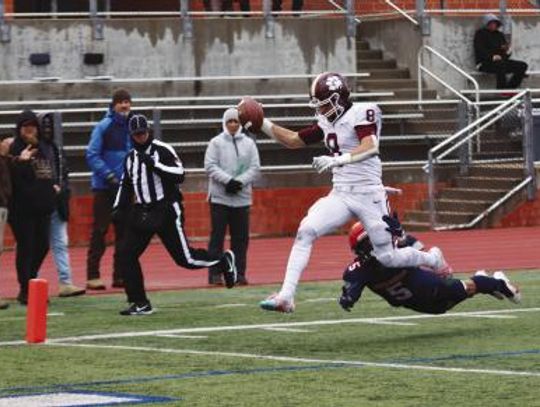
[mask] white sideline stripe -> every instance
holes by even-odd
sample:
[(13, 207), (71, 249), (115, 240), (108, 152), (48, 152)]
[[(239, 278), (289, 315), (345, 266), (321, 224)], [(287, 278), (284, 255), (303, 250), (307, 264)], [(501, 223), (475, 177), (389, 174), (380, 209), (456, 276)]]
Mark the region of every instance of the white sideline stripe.
[(312, 330), (303, 329), (295, 328), (275, 327), (271, 328), (264, 328), (264, 330), (269, 331), (285, 332), (302, 333), (310, 333), (314, 331)]
[(479, 318), (496, 319), (514, 319), (518, 317), (511, 315), (478, 315), (472, 314), (474, 315), (468, 315), (463, 317)]
[(413, 370), (435, 371), (461, 373), (472, 373), (511, 376), (540, 377), (540, 372), (530, 371), (499, 370), (487, 369), (477, 369), (446, 367), (393, 363), (358, 361), (317, 359), (282, 356), (227, 352), (203, 351), (184, 349), (172, 349), (130, 346), (83, 344), (48, 343), (47, 346), (76, 347), (98, 349), (106, 349), (150, 352), (176, 354), (184, 354), (210, 356), (220, 356), (227, 357), (291, 362), (345, 365)]
[(334, 297), (330, 298), (324, 298), (310, 299), (303, 301), (298, 302), (300, 303), (310, 303), (329, 302), (337, 302), (337, 297)]
[(171, 338), (191, 339), (207, 339), (208, 337), (209, 336), (199, 335), (190, 335), (172, 334), (159, 334), (154, 336), (158, 337)]
[(364, 323), (378, 325), (387, 325), (406, 326), (415, 326), (419, 325), (417, 323), (407, 322), (403, 322), (385, 321), (372, 320), (370, 321), (364, 321)]
[[(26, 319), (26, 315), (23, 316), (9, 317), (8, 317), (0, 319), (0, 322), (9, 321), (21, 320), (25, 320)], [(55, 317), (64, 316), (66, 315), (62, 312), (55, 312), (51, 313), (49, 313), (48, 312), (47, 317)]]
[[(405, 316), (339, 319), (335, 320), (319, 320), (300, 322), (261, 324), (220, 326), (189, 328), (147, 331), (137, 331), (105, 334), (85, 335), (68, 337), (52, 338), (47, 341), (52, 343), (84, 341), (91, 340), (128, 338), (150, 336), (154, 336), (160, 334), (180, 334), (203, 333), (229, 331), (239, 331), (251, 329), (260, 329), (276, 327), (301, 327), (323, 325), (331, 325), (363, 323), (386, 321), (390, 322), (437, 318), (445, 318), (466, 317), (470, 315), (492, 315), (525, 312), (536, 312), (540, 311), (540, 307), (533, 308), (523, 308), (462, 312), (457, 312), (442, 314), (414, 314)], [(27, 342), (22, 341), (12, 341), (0, 342), (0, 346), (15, 345), (25, 344)]]
[(242, 303), (232, 303), (230, 304), (226, 304), (216, 305), (215, 308), (228, 308), (241, 307), (248, 306), (248, 304)]

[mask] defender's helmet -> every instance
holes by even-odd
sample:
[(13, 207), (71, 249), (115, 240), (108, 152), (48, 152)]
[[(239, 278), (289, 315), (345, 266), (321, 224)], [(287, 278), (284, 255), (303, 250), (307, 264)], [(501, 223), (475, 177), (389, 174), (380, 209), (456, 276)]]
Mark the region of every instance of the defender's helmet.
[(350, 91), (344, 77), (338, 73), (326, 72), (318, 75), (313, 81), (310, 90), (310, 99), (309, 106), (316, 110), (316, 114), (324, 116), (332, 123), (336, 121), (345, 111), (350, 104)]
[(351, 249), (358, 257), (362, 261), (367, 261), (372, 257), (371, 253), (373, 249), (371, 242), (366, 231), (361, 223), (357, 221), (351, 228), (349, 232), (349, 244)]

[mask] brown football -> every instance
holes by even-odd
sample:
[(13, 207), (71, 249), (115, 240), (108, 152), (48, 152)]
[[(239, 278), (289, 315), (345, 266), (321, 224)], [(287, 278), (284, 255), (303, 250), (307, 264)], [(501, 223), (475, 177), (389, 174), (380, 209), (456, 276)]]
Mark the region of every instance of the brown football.
[(243, 97), (237, 107), (239, 115), (240, 122), (245, 129), (254, 132), (258, 132), (262, 125), (264, 117), (264, 113), (261, 104), (254, 99), (248, 96)]

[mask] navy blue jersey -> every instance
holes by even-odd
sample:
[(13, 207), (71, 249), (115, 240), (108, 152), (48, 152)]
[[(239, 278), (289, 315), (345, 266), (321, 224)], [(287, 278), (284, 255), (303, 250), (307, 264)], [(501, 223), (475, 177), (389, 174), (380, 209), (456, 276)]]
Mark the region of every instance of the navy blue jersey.
[(364, 288), (367, 287), (372, 291), (383, 298), (392, 306), (408, 308), (418, 312), (434, 314), (443, 313), (468, 297), (461, 281), (453, 278), (443, 278), (430, 271), (419, 268), (389, 268), (384, 266), (373, 257), (366, 262), (362, 263), (357, 259), (346, 268), (343, 277), (345, 283), (340, 303), (344, 309), (351, 308), (354, 303), (358, 301)]

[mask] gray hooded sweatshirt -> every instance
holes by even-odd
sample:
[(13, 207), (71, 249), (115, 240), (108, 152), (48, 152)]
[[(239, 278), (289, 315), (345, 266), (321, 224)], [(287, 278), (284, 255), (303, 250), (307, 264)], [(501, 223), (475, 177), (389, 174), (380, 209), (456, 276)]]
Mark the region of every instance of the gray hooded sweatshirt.
[[(233, 207), (243, 207), (252, 205), (252, 184), (260, 174), (260, 163), (259, 154), (255, 142), (243, 133), (241, 126), (236, 134), (232, 135), (227, 132), (225, 123), (232, 118), (238, 119), (237, 109), (227, 109), (223, 117), (223, 132), (211, 139), (205, 154), (205, 169), (209, 177), (209, 183), (208, 198), (211, 203), (220, 204)], [(245, 184), (242, 190), (235, 194), (226, 194), (225, 185), (233, 178)]]

